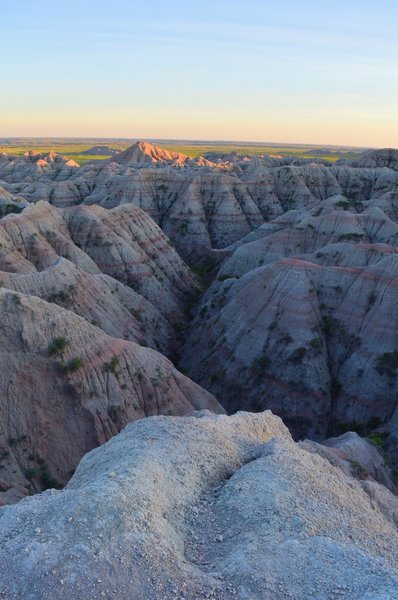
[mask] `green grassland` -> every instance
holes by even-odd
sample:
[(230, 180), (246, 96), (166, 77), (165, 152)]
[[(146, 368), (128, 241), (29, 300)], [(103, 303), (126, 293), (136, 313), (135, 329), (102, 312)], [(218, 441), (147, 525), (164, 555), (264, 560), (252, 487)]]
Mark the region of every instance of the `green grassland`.
[[(162, 146), (166, 149), (171, 151), (180, 152), (194, 158), (210, 153), (216, 152), (226, 154), (233, 152), (243, 155), (258, 155), (287, 156), (293, 156), (299, 158), (320, 158), (334, 162), (340, 158), (345, 157), (346, 153), (342, 152), (325, 154), (320, 155), (312, 151), (313, 147), (291, 146), (243, 145), (228, 144), (196, 145), (168, 145)], [(359, 152), (355, 154), (347, 154), (347, 158), (356, 159), (361, 153)]]
[[(4, 152), (11, 155), (22, 155), (26, 152), (31, 151), (42, 153), (47, 153), (51, 151), (61, 154), (75, 161), (81, 165), (93, 160), (107, 160), (111, 155), (85, 155), (81, 153), (98, 144), (89, 144), (85, 143), (79, 144), (74, 143), (70, 144), (60, 143), (62, 144), (44, 142), (46, 143), (39, 143), (30, 144), (25, 142), (21, 144), (14, 144), (0, 145), (0, 153)], [(127, 148), (129, 144), (119, 144), (109, 144), (113, 148), (123, 150)]]
[[(362, 152), (359, 148), (355, 150), (339, 148), (330, 149), (325, 146), (326, 154), (317, 154), (319, 149), (312, 146), (296, 145), (277, 146), (272, 145), (224, 143), (187, 143), (179, 142), (173, 143), (168, 141), (167, 143), (159, 143), (164, 149), (185, 154), (193, 158), (204, 155), (211, 152), (226, 153), (236, 152), (243, 155), (254, 155), (293, 156), (299, 158), (319, 158), (334, 162), (340, 158), (355, 159), (359, 157)], [(12, 155), (21, 155), (30, 150), (42, 153), (54, 151), (70, 158), (82, 165), (90, 161), (104, 160), (110, 158), (110, 155), (86, 155), (82, 153), (95, 145), (106, 145), (123, 151), (134, 142), (125, 141), (121, 142), (109, 140), (105, 141), (94, 141), (70, 142), (51, 140), (35, 141), (22, 140), (0, 145), (0, 151)]]

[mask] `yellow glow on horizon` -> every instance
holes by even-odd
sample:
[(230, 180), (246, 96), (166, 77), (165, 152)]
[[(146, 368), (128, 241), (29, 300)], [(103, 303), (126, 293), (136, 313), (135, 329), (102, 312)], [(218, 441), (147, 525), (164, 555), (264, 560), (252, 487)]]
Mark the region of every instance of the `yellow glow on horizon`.
[(94, 137), (123, 138), (246, 141), (260, 142), (293, 143), (380, 147), (396, 147), (398, 143), (398, 123), (391, 117), (381, 114), (377, 117), (363, 113), (359, 109), (355, 116), (336, 111), (325, 115), (325, 111), (310, 109), (299, 116), (281, 108), (271, 111), (262, 111), (257, 108), (252, 110), (242, 111), (226, 109), (222, 112), (207, 110), (197, 111), (184, 107), (169, 110), (139, 109), (75, 111), (50, 109), (46, 108), (29, 111), (6, 110), (1, 113), (2, 126), (0, 130), (1, 137)]

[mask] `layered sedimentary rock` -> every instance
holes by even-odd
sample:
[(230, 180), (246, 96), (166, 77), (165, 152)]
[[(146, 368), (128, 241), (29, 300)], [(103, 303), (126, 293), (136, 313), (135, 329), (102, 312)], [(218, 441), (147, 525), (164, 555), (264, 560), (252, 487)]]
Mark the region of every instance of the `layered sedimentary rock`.
[[(299, 446), (310, 452), (319, 454), (328, 460), (332, 465), (337, 466), (346, 474), (362, 481), (367, 490), (378, 490), (382, 493), (382, 487), (374, 484), (378, 483), (386, 487), (396, 495), (397, 487), (390, 466), (386, 464), (385, 454), (380, 444), (382, 438), (376, 435), (372, 438), (364, 439), (354, 432), (347, 432), (340, 436), (324, 440), (322, 444), (309, 440), (300, 441)], [(393, 508), (390, 516), (398, 522), (398, 514), (394, 514)]]
[(111, 335), (134, 340), (164, 350), (169, 346), (171, 325), (182, 320), (186, 300), (195, 289), (196, 283), (192, 273), (172, 247), (162, 232), (144, 212), (130, 204), (108, 211), (97, 206), (57, 209), (44, 201), (28, 207), (21, 215), (10, 215), (0, 222), (0, 280), (3, 286), (39, 296), (71, 310), (93, 322)]
[(131, 205), (118, 207), (109, 211), (97, 206), (80, 206), (59, 210), (44, 201), (27, 207), (20, 215), (10, 214), (0, 221), (0, 320), (1, 416), (2, 428), (0, 446), (1, 465), (0, 480), (0, 502), (4, 503), (41, 489), (52, 481), (64, 485), (83, 453), (107, 440), (129, 421), (150, 414), (182, 414), (196, 407), (218, 407), (213, 397), (176, 371), (166, 358), (148, 350), (144, 346), (173, 352), (174, 329), (183, 323), (185, 307), (197, 285), (191, 271), (180, 258), (161, 231), (145, 212)]
[(102, 161), (79, 168), (54, 170), (54, 165), (44, 169), (34, 167), (29, 158), (0, 161), (0, 178), (7, 182), (9, 191), (33, 202), (44, 199), (57, 206), (68, 206), (83, 203), (101, 205), (109, 209), (123, 203), (131, 203), (144, 209), (151, 215), (182, 253), (193, 261), (213, 248), (223, 248), (236, 241), (265, 222), (292, 209), (300, 209), (313, 206), (333, 195), (342, 194), (353, 200), (366, 201), (376, 199), (381, 202), (387, 196), (396, 200), (398, 193), (398, 175), (392, 163), (384, 160), (382, 150), (368, 168), (349, 164), (333, 166), (328, 161), (284, 158), (227, 156), (220, 160), (192, 159), (182, 154), (169, 152), (151, 144), (138, 143), (108, 161)]
[(390, 492), (375, 482), (354, 479), (316, 452), (306, 450), (293, 442), (288, 431), (279, 419), (267, 412), (259, 415), (241, 413), (232, 417), (201, 415), (183, 418), (155, 417), (134, 423), (103, 446), (85, 456), (64, 491), (49, 491), (0, 510), (0, 593), (9, 599), (105, 598), (144, 600), (151, 598), (200, 600), (204, 598), (265, 600), (306, 599), (328, 600), (339, 597), (355, 600), (398, 599), (398, 538), (396, 526), (398, 501)]
[(297, 435), (308, 433), (320, 439), (339, 429), (360, 424), (369, 430), (389, 420), (397, 407), (398, 375), (397, 347), (398, 253), (398, 225), (371, 201), (362, 205), (340, 197), (335, 197), (322, 202), (315, 209), (291, 211), (258, 229), (228, 250), (232, 254), (221, 267), (217, 279), (206, 293), (196, 311), (182, 355), (181, 366), (190, 376), (215, 393), (228, 410), (243, 408), (254, 410), (272, 409), (282, 416)]
[(161, 163), (169, 163), (175, 166), (183, 165), (185, 163), (190, 160), (189, 157), (181, 153), (168, 151), (162, 148), (146, 142), (137, 142), (136, 144), (122, 152), (116, 157), (115, 162), (116, 162), (122, 165), (135, 165)]
[[(310, 435), (319, 440), (351, 427), (366, 433), (378, 427), (390, 435), (387, 446), (395, 448), (398, 374), (397, 302), (398, 210), (398, 174), (394, 167), (394, 151), (377, 151), (360, 161), (334, 165), (326, 161), (271, 157), (213, 156), (197, 160), (140, 142), (110, 160), (93, 162), (81, 168), (58, 156), (0, 157), (0, 173), (5, 201), (28, 206), (21, 215), (9, 215), (0, 222), (0, 281), (3, 287), (53, 303), (81, 317), (110, 336), (151, 346), (173, 357), (186, 374), (215, 394), (229, 412), (243, 408), (258, 411), (268, 407), (283, 416), (295, 435)], [(193, 319), (188, 323), (190, 306), (198, 291), (197, 280), (179, 255), (197, 264), (208, 277), (215, 264), (221, 265), (213, 283), (192, 311)]]
[(0, 218), (8, 214), (13, 213), (18, 213), (22, 211), (28, 204), (28, 202), (21, 198), (14, 196), (5, 189), (0, 185)]
[(352, 163), (353, 166), (366, 167), (386, 167), (398, 171), (398, 150), (389, 148), (379, 150), (372, 150), (367, 152), (358, 160)]
[[(211, 599), (272, 600), (298, 599), (398, 600), (398, 507), (396, 483), (385, 450), (398, 464), (398, 314), (398, 181), (393, 152), (380, 151), (349, 165), (275, 157), (210, 156), (196, 160), (140, 142), (112, 159), (79, 167), (56, 155), (0, 158), (0, 240), (0, 504), (20, 502), (0, 509), (0, 598), (33, 600), (75, 598), (194, 600)], [(177, 251), (197, 264), (207, 287), (199, 299), (198, 280)], [(264, 408), (283, 416), (295, 437), (311, 436), (296, 445), (283, 422)], [(225, 417), (222, 406), (232, 412), (244, 408), (254, 412)], [(155, 348), (176, 359), (181, 372)], [(351, 427), (368, 436), (367, 440), (353, 432), (337, 435)]]
[(49, 486), (53, 487), (66, 483), (81, 457), (92, 448), (103, 443), (132, 420), (155, 414), (183, 414), (197, 408), (221, 409), (213, 396), (178, 372), (166, 358), (154, 351), (123, 339), (108, 336), (104, 332), (73, 312), (42, 300), (32, 294), (26, 295), (2, 288), (0, 293), (0, 419), (2, 426), (0, 434), (0, 503), (6, 503)]
[(5, 181), (12, 183), (27, 182), (39, 179), (43, 177), (50, 180), (57, 179), (61, 180), (71, 177), (75, 171), (79, 168), (79, 164), (74, 161), (54, 152), (43, 154), (38, 152), (30, 151), (21, 156), (15, 156), (4, 153), (0, 153), (0, 179), (4, 178)]

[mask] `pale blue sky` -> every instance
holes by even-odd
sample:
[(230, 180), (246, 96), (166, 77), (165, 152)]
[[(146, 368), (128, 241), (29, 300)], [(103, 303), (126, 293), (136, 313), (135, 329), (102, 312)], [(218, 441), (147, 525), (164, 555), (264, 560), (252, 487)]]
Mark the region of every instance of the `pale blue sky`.
[(154, 138), (215, 139), (348, 144), (370, 146), (398, 146), (398, 2), (390, 0), (361, 0), (322, 2), (285, 0), (278, 3), (258, 0), (184, 2), (155, 0), (151, 2), (86, 0), (65, 2), (20, 0), (14, 3), (4, 2), (0, 13), (0, 36), (3, 53), (0, 63), (0, 136), (108, 136)]

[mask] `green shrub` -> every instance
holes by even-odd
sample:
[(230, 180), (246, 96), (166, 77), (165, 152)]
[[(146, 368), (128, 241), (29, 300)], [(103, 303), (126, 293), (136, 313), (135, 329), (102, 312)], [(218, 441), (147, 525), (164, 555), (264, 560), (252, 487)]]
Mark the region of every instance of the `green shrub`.
[(335, 207), (340, 207), (344, 209), (348, 210), (350, 206), (350, 202), (347, 200), (341, 200), (335, 203)]
[(351, 351), (360, 347), (361, 343), (361, 337), (349, 333), (346, 328), (343, 322), (328, 315), (322, 318), (324, 332), (329, 338), (333, 337)]
[(113, 356), (110, 362), (104, 364), (104, 369), (109, 371), (113, 373), (115, 376), (118, 373), (117, 368), (119, 365), (120, 361), (119, 357), (115, 356)]
[(69, 371), (72, 372), (77, 370), (82, 367), (83, 363), (82, 359), (77, 357), (74, 357), (76, 358), (71, 359), (68, 364)]
[(65, 374), (76, 371), (77, 370), (83, 366), (83, 362), (81, 358), (77, 357), (76, 357), (72, 359), (67, 363), (58, 363), (60, 369), (63, 374)]
[(385, 449), (384, 448), (388, 434), (386, 433), (379, 433), (375, 434), (371, 434), (367, 437), (368, 441), (372, 443), (381, 449)]
[(24, 441), (27, 439), (27, 435), (25, 434), (22, 435), (18, 437), (10, 437), (8, 440), (9, 445), (12, 446)]
[(29, 468), (24, 471), (24, 473), (25, 477), (30, 480), (34, 478), (36, 475), (36, 470), (32, 468)]
[(218, 281), (222, 282), (232, 277), (231, 275), (226, 274), (218, 276)]
[(59, 483), (50, 475), (46, 463), (45, 463), (41, 465), (40, 472), (40, 480), (43, 487), (43, 489), (47, 489), (52, 488), (58, 489), (61, 487)]
[(326, 334), (332, 334), (339, 330), (341, 328), (341, 324), (338, 320), (333, 317), (329, 316), (324, 316), (322, 320), (323, 326), (323, 328)]
[(289, 357), (289, 361), (292, 362), (300, 362), (305, 357), (307, 350), (304, 346), (297, 348)]
[(51, 356), (55, 355), (62, 352), (66, 347), (68, 344), (67, 338), (63, 337), (56, 337), (51, 343), (48, 348), (48, 351)]
[(368, 306), (370, 307), (374, 305), (376, 301), (377, 297), (377, 295), (373, 292), (368, 295)]
[(254, 359), (250, 367), (250, 369), (254, 376), (258, 379), (263, 375), (265, 370), (270, 366), (270, 360), (265, 354)]
[(131, 314), (135, 317), (137, 321), (142, 322), (143, 320), (141, 312), (139, 310), (132, 308), (131, 310)]
[(363, 233), (352, 232), (350, 233), (341, 234), (338, 238), (338, 241), (346, 241), (344, 240), (351, 241), (362, 241), (364, 237)]
[(397, 350), (385, 353), (380, 356), (379, 357), (377, 362), (376, 369), (381, 375), (386, 375), (395, 378), (397, 374), (398, 366), (398, 351)]
[(285, 334), (280, 338), (280, 342), (284, 343), (289, 344), (292, 342), (293, 342), (293, 338), (289, 335), (291, 334)]
[(111, 405), (108, 410), (108, 414), (112, 421), (115, 422), (118, 420), (121, 409), (122, 411), (122, 406), (116, 405)]
[(310, 344), (311, 348), (317, 351), (320, 351), (322, 347), (322, 342), (321, 338), (318, 337), (311, 339)]

